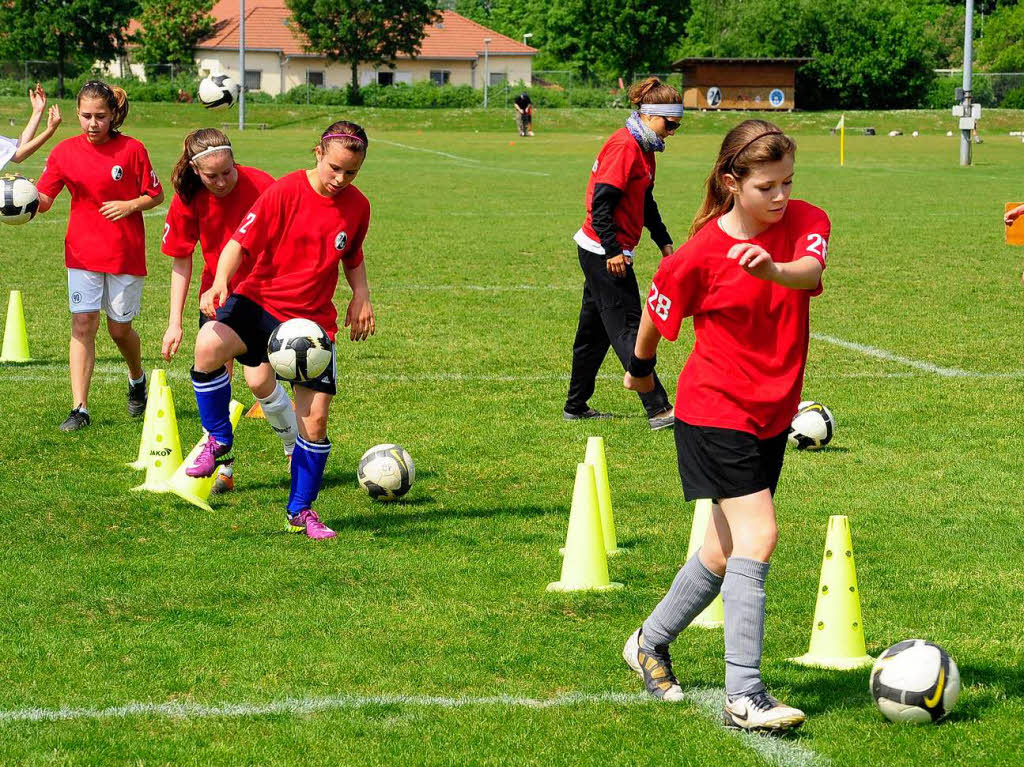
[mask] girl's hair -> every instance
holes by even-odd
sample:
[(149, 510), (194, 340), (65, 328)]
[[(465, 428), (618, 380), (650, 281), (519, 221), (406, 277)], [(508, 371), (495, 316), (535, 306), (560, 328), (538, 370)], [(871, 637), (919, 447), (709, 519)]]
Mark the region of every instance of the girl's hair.
[(656, 77), (650, 77), (645, 80), (632, 86), (628, 93), (628, 98), (633, 105), (638, 107), (643, 104), (668, 103), (682, 103), (682, 96), (673, 86), (663, 83)]
[(202, 181), (193, 165), (193, 158), (201, 152), (212, 147), (231, 147), (230, 139), (221, 131), (213, 128), (200, 128), (188, 134), (184, 140), (183, 151), (172, 172), (172, 185), (179, 198), (186, 204), (191, 203), (195, 196), (203, 187)]
[(90, 80), (83, 85), (78, 93), (76, 104), (80, 104), (82, 98), (93, 98), (102, 100), (110, 111), (111, 115), (110, 128), (110, 133), (116, 135), (129, 112), (129, 104), (126, 90), (116, 86), (111, 86), (99, 80)]
[(733, 203), (732, 195), (723, 181), (726, 174), (733, 176), (740, 184), (758, 165), (781, 160), (786, 156), (795, 154), (796, 143), (771, 122), (760, 120), (747, 120), (733, 128), (724, 138), (716, 161), (706, 183), (706, 197), (691, 225), (689, 233), (691, 237), (711, 220), (729, 211)]
[(363, 128), (352, 122), (343, 120), (334, 123), (323, 132), (319, 144), (322, 152), (327, 152), (329, 144), (337, 142), (341, 146), (354, 152), (366, 153), (368, 146), (368, 138)]

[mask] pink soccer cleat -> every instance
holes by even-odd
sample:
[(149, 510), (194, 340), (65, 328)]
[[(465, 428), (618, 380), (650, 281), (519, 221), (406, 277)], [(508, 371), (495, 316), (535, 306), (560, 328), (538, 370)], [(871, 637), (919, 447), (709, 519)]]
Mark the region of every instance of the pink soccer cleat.
[(230, 453), (232, 445), (225, 445), (218, 442), (212, 435), (208, 435), (207, 441), (202, 450), (191, 465), (186, 467), (185, 474), (190, 477), (209, 477), (213, 475), (219, 465), (230, 463), (232, 459), (223, 457)]
[(326, 539), (336, 537), (337, 533), (326, 526), (319, 518), (316, 512), (310, 509), (307, 509), (295, 515), (288, 515), (288, 530), (291, 532), (305, 532), (308, 537), (315, 540)]

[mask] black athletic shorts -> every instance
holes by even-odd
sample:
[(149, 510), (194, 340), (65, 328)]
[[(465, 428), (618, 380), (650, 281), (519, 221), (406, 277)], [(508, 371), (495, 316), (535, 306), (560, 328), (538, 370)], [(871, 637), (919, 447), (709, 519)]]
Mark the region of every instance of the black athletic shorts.
[(706, 498), (717, 499), (739, 497), (768, 489), (774, 495), (783, 464), (788, 432), (763, 440), (750, 433), (732, 429), (691, 425), (677, 419), (674, 427), (678, 461), (678, 468), (686, 501)]
[[(282, 321), (272, 315), (259, 305), (247, 297), (233, 293), (217, 311), (217, 320), (229, 327), (237, 333), (247, 348), (246, 352), (236, 356), (237, 361), (246, 367), (256, 367), (268, 361), (267, 347), (270, 335)], [(331, 363), (320, 378), (311, 381), (291, 382), (293, 386), (302, 386), (332, 395), (336, 395), (336, 354), (332, 353)]]
[(205, 324), (214, 320), (206, 315), (200, 310), (199, 313), (199, 323), (198, 327), (201, 329)]

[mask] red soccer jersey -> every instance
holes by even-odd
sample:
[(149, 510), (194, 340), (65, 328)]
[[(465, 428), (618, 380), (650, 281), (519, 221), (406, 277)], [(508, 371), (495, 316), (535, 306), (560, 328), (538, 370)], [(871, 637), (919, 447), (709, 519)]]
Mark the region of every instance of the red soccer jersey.
[(303, 169), (286, 175), (266, 189), (244, 218), (233, 237), (255, 260), (251, 271), (235, 292), (245, 296), (279, 319), (307, 318), (319, 323), (333, 340), (337, 331), (337, 312), (332, 300), (339, 278), (339, 262), (352, 269), (363, 262), (363, 243), (369, 226), (370, 206), (366, 197), (355, 187), (350, 185), (333, 197), (324, 197), (313, 190)]
[(101, 145), (94, 145), (82, 134), (62, 141), (52, 149), (37, 187), (39, 192), (53, 198), (66, 186), (71, 196), (71, 206), (65, 242), (65, 262), (67, 267), (114, 274), (146, 275), (145, 231), (142, 214), (137, 212), (117, 221), (109, 221), (98, 211), (105, 202), (130, 200), (146, 194), (154, 197), (161, 192), (160, 184), (143, 143), (120, 133)]
[[(739, 241), (723, 232), (718, 219), (712, 220), (678, 250), (660, 262), (647, 300), (650, 317), (665, 339), (676, 340), (683, 317), (694, 316), (695, 346), (678, 379), (675, 415), (688, 424), (726, 428), (752, 433), (762, 439), (778, 435), (789, 426), (800, 399), (809, 341), (809, 300), (823, 290), (821, 284), (813, 291), (793, 289), (753, 277), (725, 254)], [(775, 262), (789, 262), (811, 255), (825, 267), (830, 226), (826, 212), (808, 203), (791, 199), (781, 220), (750, 241), (766, 249)]]
[[(236, 186), (226, 197), (218, 198), (203, 186), (189, 203), (184, 203), (176, 194), (172, 199), (164, 227), (162, 253), (172, 257), (191, 257), (197, 241), (200, 241), (205, 264), (201, 277), (200, 295), (212, 286), (220, 253), (230, 239), (246, 214), (264, 190), (275, 182), (272, 176), (259, 169), (236, 165), (238, 176)], [(242, 262), (229, 284), (229, 289), (234, 290), (250, 272), (253, 260), (247, 256)]]
[(600, 238), (592, 226), (592, 201), (596, 184), (608, 184), (622, 190), (623, 195), (614, 213), (618, 241), (623, 249), (633, 250), (639, 243), (644, 223), (644, 206), (647, 189), (654, 184), (656, 166), (654, 153), (642, 150), (627, 128), (623, 127), (611, 136), (603, 146), (593, 166), (585, 196), (586, 214), (583, 231), (592, 241), (600, 242)]

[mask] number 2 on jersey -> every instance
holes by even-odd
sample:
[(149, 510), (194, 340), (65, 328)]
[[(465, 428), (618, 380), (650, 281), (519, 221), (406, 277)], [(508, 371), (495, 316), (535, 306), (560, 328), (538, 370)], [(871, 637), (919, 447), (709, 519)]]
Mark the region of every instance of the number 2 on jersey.
[(246, 233), (249, 226), (255, 221), (256, 217), (254, 213), (250, 212), (246, 214), (246, 218), (243, 224), (238, 229), (239, 233), (244, 234)]
[(808, 243), (807, 250), (819, 256), (824, 260), (827, 260), (827, 247), (828, 243), (822, 235), (815, 233), (807, 235)]
[(671, 307), (671, 300), (666, 296), (659, 292), (656, 285), (652, 284), (650, 293), (647, 302), (653, 312), (664, 321), (668, 320), (669, 311)]

